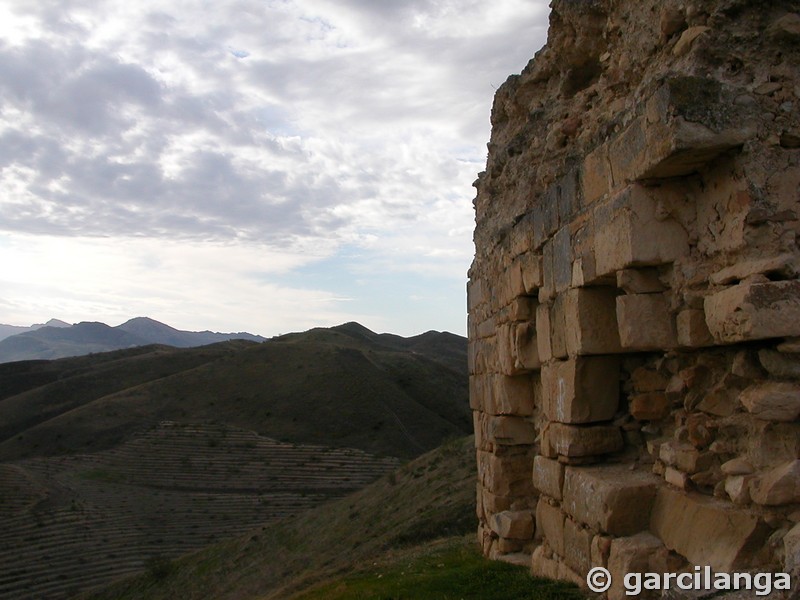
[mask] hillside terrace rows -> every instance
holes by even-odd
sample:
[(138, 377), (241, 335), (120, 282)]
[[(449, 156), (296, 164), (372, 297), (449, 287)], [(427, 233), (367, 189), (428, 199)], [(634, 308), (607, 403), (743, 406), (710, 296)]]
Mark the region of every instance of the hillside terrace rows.
[(0, 599), (61, 598), (143, 568), (152, 556), (176, 557), (227, 537), (239, 535), (260, 526), (313, 507), (330, 498), (341, 496), (370, 482), (398, 465), (397, 458), (378, 458), (357, 450), (286, 444), (220, 425), (179, 425), (164, 422), (158, 428), (145, 432), (117, 448), (100, 454), (30, 459), (11, 465), (0, 465), (0, 478), (16, 482), (6, 503), (0, 506), (0, 527), (4, 531), (0, 546)]

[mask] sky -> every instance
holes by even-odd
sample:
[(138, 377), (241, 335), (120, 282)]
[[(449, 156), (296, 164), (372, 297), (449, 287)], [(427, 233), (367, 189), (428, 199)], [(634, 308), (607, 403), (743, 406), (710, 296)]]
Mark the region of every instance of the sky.
[(413, 335), (432, 329), (466, 335), (465, 276), (473, 256), (473, 182), (485, 166), (492, 95), (511, 73), (518, 73), (546, 40), (548, 8), (545, 0), (136, 0), (0, 0), (0, 324), (28, 325), (56, 318), (69, 322), (101, 321), (113, 326), (135, 316), (147, 316), (185, 330), (246, 331), (267, 336), (356, 320), (374, 331)]

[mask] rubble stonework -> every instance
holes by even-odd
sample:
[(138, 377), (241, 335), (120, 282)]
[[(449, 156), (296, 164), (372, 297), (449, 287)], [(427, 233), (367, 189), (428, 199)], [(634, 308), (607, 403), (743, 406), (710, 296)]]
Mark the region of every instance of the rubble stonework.
[[(800, 9), (796, 1), (714, 0), (553, 0), (548, 43), (519, 75), (510, 77), (495, 95), (487, 168), (477, 179), (475, 255), (468, 282), (470, 385), (479, 470), (478, 498), (479, 538), (486, 556), (529, 563), (535, 574), (583, 583), (588, 569), (677, 571), (701, 564), (717, 569), (797, 570), (800, 517), (800, 307)], [(608, 597), (623, 597), (615, 586)]]

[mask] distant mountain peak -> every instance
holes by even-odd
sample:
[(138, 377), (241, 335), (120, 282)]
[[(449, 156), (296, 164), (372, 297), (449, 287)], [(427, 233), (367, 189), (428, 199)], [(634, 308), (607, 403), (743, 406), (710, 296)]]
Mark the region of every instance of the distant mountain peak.
[(43, 326), (52, 327), (70, 327), (71, 324), (59, 319), (51, 318)]

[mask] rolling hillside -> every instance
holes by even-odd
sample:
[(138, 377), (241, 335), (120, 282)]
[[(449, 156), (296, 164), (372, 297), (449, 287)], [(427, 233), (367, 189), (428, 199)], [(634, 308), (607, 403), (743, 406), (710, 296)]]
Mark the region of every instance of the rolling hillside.
[(0, 365), (0, 493), (0, 599), (60, 598), (145, 568), (154, 556), (170, 559), (256, 527), (262, 527), (358, 489), (410, 459), (472, 430), (467, 398), (466, 339), (434, 332), (408, 339), (374, 333), (352, 322), (339, 327), (283, 336), (261, 344), (238, 340), (192, 348), (153, 345), (51, 361), (24, 361)]

